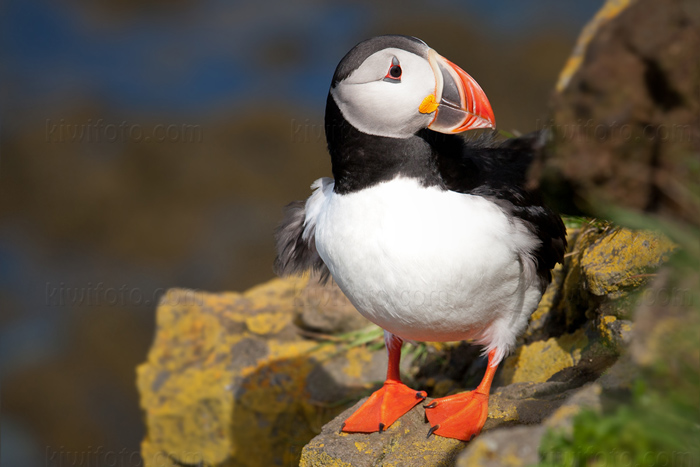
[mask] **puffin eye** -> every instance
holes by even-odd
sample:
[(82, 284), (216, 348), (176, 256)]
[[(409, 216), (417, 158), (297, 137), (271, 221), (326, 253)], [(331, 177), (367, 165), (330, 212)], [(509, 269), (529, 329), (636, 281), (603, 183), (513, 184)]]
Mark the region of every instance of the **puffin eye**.
[(398, 83), (401, 81), (400, 78), (402, 74), (402, 70), (397, 59), (395, 57), (392, 59), (392, 63), (388, 71), (383, 80), (394, 83)]

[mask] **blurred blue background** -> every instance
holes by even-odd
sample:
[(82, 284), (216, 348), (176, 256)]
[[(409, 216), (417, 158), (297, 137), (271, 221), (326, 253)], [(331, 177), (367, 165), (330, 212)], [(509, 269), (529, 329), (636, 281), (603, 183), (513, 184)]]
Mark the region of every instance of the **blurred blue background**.
[(87, 465), (142, 465), (137, 453), (144, 433), (135, 384), (135, 366), (144, 360), (153, 334), (155, 302), (165, 289), (176, 286), (210, 290), (242, 290), (273, 277), (271, 264), (274, 257), (272, 233), (285, 203), (308, 196), (310, 182), (331, 172), (321, 128), (327, 90), (336, 64), (354, 44), (373, 35), (391, 33), (416, 35), (475, 77), (490, 98), (500, 129), (525, 133), (542, 126), (547, 117), (547, 102), (557, 77), (583, 25), (600, 8), (602, 1), (561, 2), (553, 0), (528, 1), (340, 2), (261, 0), (254, 2), (135, 0), (8, 0), (2, 3), (2, 89), (0, 173), (0, 300), (1, 462), (4, 467)]

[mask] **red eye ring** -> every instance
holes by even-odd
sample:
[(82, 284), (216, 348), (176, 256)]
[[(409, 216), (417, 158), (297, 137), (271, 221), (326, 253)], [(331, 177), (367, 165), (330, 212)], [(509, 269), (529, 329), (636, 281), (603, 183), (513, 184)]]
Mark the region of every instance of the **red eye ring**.
[(402, 70), (399, 64), (395, 64), (393, 62), (387, 73), (385, 77), (385, 79), (393, 80), (395, 81), (399, 81), (401, 77), (402, 73)]

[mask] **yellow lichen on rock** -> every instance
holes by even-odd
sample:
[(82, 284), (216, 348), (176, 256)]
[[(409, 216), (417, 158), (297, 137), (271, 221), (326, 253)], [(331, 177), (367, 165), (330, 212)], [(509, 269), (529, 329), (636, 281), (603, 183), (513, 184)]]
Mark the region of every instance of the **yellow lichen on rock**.
[(328, 454), (322, 451), (316, 451), (313, 457), (310, 456), (302, 457), (299, 467), (355, 467), (351, 464), (343, 461), (332, 457)]
[(251, 307), (255, 309), (259, 310), (269, 307), (280, 307), (289, 308), (295, 298), (299, 296), (307, 285), (309, 281), (308, 275), (303, 276), (293, 276), (285, 278), (275, 279), (260, 285), (254, 287), (245, 292), (242, 297), (249, 301)]
[(502, 422), (512, 421), (518, 419), (517, 405), (515, 401), (492, 395), (489, 401), (488, 410), (488, 418), (492, 419), (496, 419)]
[(616, 298), (624, 295), (626, 289), (642, 285), (648, 281), (647, 273), (667, 261), (670, 254), (676, 247), (669, 239), (659, 234), (647, 231), (634, 231), (622, 228), (610, 234), (602, 237), (589, 246), (581, 262), (587, 289), (596, 296), (608, 296)]
[(352, 348), (347, 351), (347, 362), (343, 369), (343, 372), (350, 377), (355, 378), (359, 377), (362, 372), (364, 367), (372, 360), (372, 354), (365, 346), (358, 346)]
[(367, 448), (367, 444), (363, 442), (356, 441), (354, 444), (356, 448), (359, 452), (364, 452)]
[[(146, 362), (137, 368), (137, 382), (148, 433), (142, 445), (145, 467), (175, 464), (257, 466), (291, 465), (297, 461), (301, 448), (336, 411), (313, 404), (307, 386), (307, 377), (323, 360), (337, 351), (335, 346), (320, 346), (315, 342), (300, 338), (292, 322), (294, 297), (307, 282), (307, 278), (274, 279), (243, 294), (233, 293), (213, 294), (174, 290), (165, 295), (157, 310), (157, 332)], [(364, 374), (360, 372), (356, 378), (361, 381)]]
[(598, 329), (602, 337), (607, 341), (612, 342), (612, 332), (610, 326), (618, 319), (613, 316), (602, 316), (600, 320), (600, 324), (598, 325)]
[[(233, 375), (217, 356), (229, 352), (229, 347), (220, 345), (231, 341), (232, 337), (228, 335), (214, 314), (200, 312), (200, 304), (210, 304), (210, 310), (216, 309), (222, 299), (220, 294), (201, 294), (197, 301), (183, 299), (192, 295), (178, 290), (167, 293), (161, 302), (158, 315), (158, 331), (147, 362), (137, 368), (137, 381), (149, 431), (149, 445), (156, 452), (164, 452), (178, 460), (176, 453), (187, 453), (188, 458), (195, 463), (217, 464), (226, 459), (234, 449), (227, 437), (228, 415), (231, 409), (232, 396), (226, 387)], [(238, 294), (226, 294), (225, 301), (238, 299)], [(208, 430), (200, 430), (205, 425)]]
[[(181, 464), (177, 464), (170, 455), (160, 447), (150, 441), (147, 436), (141, 443), (141, 456), (145, 466), (172, 467), (180, 467)], [(184, 456), (177, 456), (177, 458), (184, 458)]]
[(601, 316), (598, 324), (596, 328), (601, 338), (602, 343), (616, 352), (621, 352), (631, 340), (632, 330), (632, 323), (628, 321), (619, 319), (614, 316)]
[(255, 316), (248, 317), (245, 322), (249, 330), (253, 333), (260, 335), (274, 334), (279, 332), (287, 326), (292, 321), (292, 316), (288, 313), (261, 313)]
[(566, 334), (557, 338), (551, 338), (545, 341), (537, 341), (519, 348), (515, 354), (505, 360), (500, 377), (505, 384), (509, 384), (521, 382), (543, 382), (562, 369), (573, 366), (580, 360), (582, 351), (588, 344), (588, 339), (584, 330), (580, 329), (572, 334)]

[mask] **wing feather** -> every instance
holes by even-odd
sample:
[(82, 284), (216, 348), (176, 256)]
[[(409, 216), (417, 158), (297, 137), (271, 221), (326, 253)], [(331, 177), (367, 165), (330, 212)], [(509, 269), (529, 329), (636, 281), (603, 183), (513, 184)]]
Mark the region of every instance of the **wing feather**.
[(456, 135), (450, 137), (429, 135), (432, 139), (431, 144), (437, 149), (440, 174), (447, 188), (453, 191), (478, 195), (491, 199), (509, 214), (521, 220), (533, 234), (537, 236), (541, 244), (528, 254), (535, 260), (537, 274), (543, 289), (551, 280), (551, 269), (558, 263), (562, 263), (566, 246), (566, 230), (560, 216), (546, 206), (539, 191), (527, 188), (527, 172), (535, 154), (543, 148), (548, 135), (543, 130), (503, 141), (496, 140), (496, 133), (487, 133), (473, 140), (466, 140)]
[(283, 219), (281, 223), (276, 230), (275, 237), (277, 256), (274, 262), (273, 269), (277, 275), (286, 276), (311, 271), (319, 274), (321, 283), (325, 283), (330, 276), (330, 272), (317, 251), (315, 237), (316, 219), (324, 199), (332, 190), (333, 184), (332, 179), (324, 178), (316, 181), (312, 186), (314, 192), (307, 201), (295, 201), (286, 206)]

